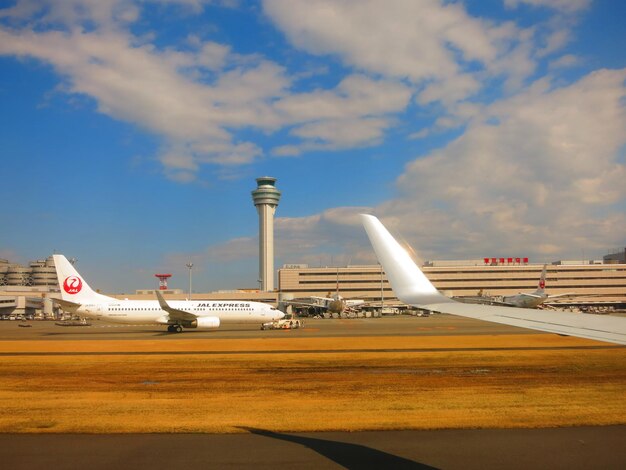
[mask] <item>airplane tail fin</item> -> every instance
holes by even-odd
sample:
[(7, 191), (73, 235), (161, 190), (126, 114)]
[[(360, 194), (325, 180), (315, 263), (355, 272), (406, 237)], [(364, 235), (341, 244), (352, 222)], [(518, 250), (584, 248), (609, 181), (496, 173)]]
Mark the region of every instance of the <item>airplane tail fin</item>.
[(362, 222), (379, 261), (380, 262), (397, 297), (402, 301), (408, 304), (421, 305), (454, 301), (440, 293), (422, 272), (407, 252), (394, 238), (377, 218), (371, 215), (361, 214)]
[(96, 301), (106, 297), (93, 291), (84, 279), (67, 259), (64, 255), (53, 255), (61, 296), (63, 301), (67, 301), (76, 304), (83, 304)]
[(536, 295), (543, 295), (544, 293), (546, 277), (547, 270), (547, 266), (548, 265), (544, 264), (543, 268), (538, 285), (538, 286), (535, 292)]

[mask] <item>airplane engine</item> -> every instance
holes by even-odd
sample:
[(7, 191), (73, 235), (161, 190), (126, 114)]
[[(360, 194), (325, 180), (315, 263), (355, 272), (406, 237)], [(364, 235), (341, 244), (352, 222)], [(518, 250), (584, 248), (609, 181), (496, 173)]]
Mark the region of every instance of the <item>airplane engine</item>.
[(220, 327), (220, 321), (219, 317), (211, 316), (205, 317), (199, 317), (189, 325), (190, 328), (207, 329), (215, 329)]
[(169, 325), (170, 323), (169, 317), (167, 315), (163, 315), (155, 320), (156, 323), (165, 325)]
[(341, 300), (334, 300), (329, 303), (328, 310), (333, 313), (342, 313), (345, 308), (345, 303)]

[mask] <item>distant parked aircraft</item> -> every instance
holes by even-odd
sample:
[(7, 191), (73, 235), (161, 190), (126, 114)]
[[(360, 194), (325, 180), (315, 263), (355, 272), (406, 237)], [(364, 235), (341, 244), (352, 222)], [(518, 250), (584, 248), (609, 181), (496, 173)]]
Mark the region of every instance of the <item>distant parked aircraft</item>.
[(533, 293), (521, 293), (511, 296), (505, 296), (501, 299), (503, 304), (523, 308), (535, 308), (547, 301), (554, 298), (571, 297), (575, 296), (576, 294), (567, 293), (563, 294), (549, 295), (545, 292), (547, 266), (544, 264), (543, 268), (537, 288)]
[(331, 296), (330, 293), (328, 297), (314, 296), (300, 298), (282, 301), (282, 305), (295, 307), (299, 309), (305, 309), (310, 316), (321, 312), (338, 313), (339, 314), (353, 309), (356, 307), (365, 305), (365, 301), (361, 299), (346, 299), (338, 294)]
[(513, 308), (502, 306), (468, 304), (457, 302), (441, 294), (426, 277), (404, 248), (399, 244), (376, 217), (369, 215), (362, 215), (362, 222), (376, 254), (396, 295), (402, 302), (426, 310), (446, 313), (509, 325), (545, 331), (563, 335), (569, 335), (621, 344), (626, 344), (626, 318), (603, 316), (595, 316), (557, 311), (549, 311), (524, 308)]
[(502, 305), (521, 308), (536, 308), (540, 305), (551, 299), (567, 297), (574, 297), (580, 294), (567, 293), (563, 294), (549, 295), (545, 292), (546, 281), (547, 265), (544, 264), (537, 288), (533, 293), (521, 293), (511, 296), (495, 297), (493, 298), (484, 296), (459, 298), (459, 301), (467, 303), (482, 303), (490, 305)]
[(63, 255), (53, 255), (62, 298), (54, 300), (65, 310), (73, 314), (99, 319), (110, 322), (129, 324), (152, 324), (167, 325), (168, 332), (182, 332), (183, 328), (216, 329), (223, 323), (250, 323), (258, 325), (283, 318), (285, 314), (270, 305), (258, 302), (242, 301), (176, 301), (166, 302), (160, 293), (156, 291), (157, 300), (120, 300), (94, 292), (83, 278)]

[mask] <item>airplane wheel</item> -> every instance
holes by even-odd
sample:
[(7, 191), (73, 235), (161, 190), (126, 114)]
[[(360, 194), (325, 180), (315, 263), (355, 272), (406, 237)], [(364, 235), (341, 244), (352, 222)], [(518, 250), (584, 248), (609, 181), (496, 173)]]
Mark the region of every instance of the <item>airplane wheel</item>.
[(182, 326), (180, 325), (176, 325), (175, 330), (176, 333), (181, 333), (183, 330)]
[(167, 331), (171, 333), (174, 332), (174, 329), (172, 325), (170, 325), (167, 327)]

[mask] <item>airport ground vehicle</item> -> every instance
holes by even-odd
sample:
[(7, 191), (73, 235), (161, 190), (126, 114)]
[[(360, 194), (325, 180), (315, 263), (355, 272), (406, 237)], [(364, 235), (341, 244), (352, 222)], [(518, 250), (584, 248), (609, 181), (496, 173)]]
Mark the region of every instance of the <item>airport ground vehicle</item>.
[(285, 318), (270, 322), (265, 323), (261, 325), (261, 330), (276, 329), (295, 329), (299, 328), (303, 326), (303, 322), (302, 320), (286, 314)]

